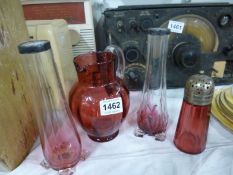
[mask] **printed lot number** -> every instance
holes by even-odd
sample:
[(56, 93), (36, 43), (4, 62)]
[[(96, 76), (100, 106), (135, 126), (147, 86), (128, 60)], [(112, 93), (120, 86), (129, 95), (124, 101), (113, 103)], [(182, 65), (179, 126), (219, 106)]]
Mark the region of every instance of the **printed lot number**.
[(183, 22), (175, 21), (170, 20), (168, 26), (168, 28), (172, 31), (170, 32), (178, 33), (182, 33), (183, 32), (184, 24)]
[(120, 97), (116, 98), (104, 100), (101, 100), (100, 103), (100, 112), (102, 116), (114, 114), (121, 113), (123, 112), (122, 99), (123, 98)]

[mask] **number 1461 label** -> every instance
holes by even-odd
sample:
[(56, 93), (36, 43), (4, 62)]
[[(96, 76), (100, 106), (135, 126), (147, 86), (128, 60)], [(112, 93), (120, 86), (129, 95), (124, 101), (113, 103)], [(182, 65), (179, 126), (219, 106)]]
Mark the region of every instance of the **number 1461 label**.
[(122, 99), (121, 97), (117, 97), (117, 98), (102, 100), (100, 102), (100, 112), (102, 116), (114, 114), (121, 113), (123, 112)]
[(168, 30), (169, 28), (171, 32), (178, 33), (182, 33), (183, 32), (184, 24), (183, 22), (175, 21), (170, 20), (168, 26)]

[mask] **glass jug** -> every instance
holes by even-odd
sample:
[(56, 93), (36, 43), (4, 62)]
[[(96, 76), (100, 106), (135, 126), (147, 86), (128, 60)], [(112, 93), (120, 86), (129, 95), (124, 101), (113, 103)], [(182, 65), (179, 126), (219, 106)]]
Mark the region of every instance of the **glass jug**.
[[(127, 114), (129, 107), (129, 91), (125, 86), (122, 79), (123, 78), (124, 68), (125, 63), (123, 54), (120, 48), (117, 46), (110, 45), (102, 52), (91, 52), (80, 55), (74, 58), (74, 64), (76, 68), (77, 73), (79, 82), (76, 82), (72, 88), (69, 95), (69, 104), (74, 117), (78, 120), (83, 128), (91, 139), (98, 142), (102, 142), (109, 141), (115, 138), (118, 134), (121, 124), (125, 118)], [(115, 60), (116, 60), (119, 65), (115, 66)]]
[(137, 122), (139, 127), (136, 131), (135, 135), (141, 137), (145, 134), (147, 134), (155, 137), (155, 139), (161, 141), (165, 140), (168, 121), (168, 116), (166, 100), (166, 64), (168, 45), (169, 33), (170, 33), (169, 29), (161, 28), (149, 28), (147, 32), (148, 32), (147, 45), (147, 59), (145, 79), (144, 83), (143, 88), (142, 98), (140, 106), (137, 112)]

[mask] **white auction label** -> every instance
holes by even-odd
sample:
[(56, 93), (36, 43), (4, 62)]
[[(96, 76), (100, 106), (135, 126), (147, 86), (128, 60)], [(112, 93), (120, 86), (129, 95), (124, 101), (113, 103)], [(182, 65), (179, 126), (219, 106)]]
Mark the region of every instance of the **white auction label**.
[(171, 32), (178, 33), (182, 33), (183, 32), (184, 24), (183, 22), (175, 21), (170, 20), (168, 26), (168, 30), (169, 28)]
[(117, 98), (102, 100), (100, 102), (100, 112), (102, 116), (114, 114), (121, 113), (123, 112), (122, 99), (121, 97), (117, 97)]

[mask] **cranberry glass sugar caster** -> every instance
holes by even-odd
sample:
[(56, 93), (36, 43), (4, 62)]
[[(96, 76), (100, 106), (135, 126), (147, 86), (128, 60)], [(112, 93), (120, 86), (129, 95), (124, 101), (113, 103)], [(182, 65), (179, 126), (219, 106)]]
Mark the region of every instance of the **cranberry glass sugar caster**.
[(184, 152), (191, 154), (196, 154), (200, 153), (205, 149), (206, 145), (208, 131), (210, 114), (211, 104), (214, 91), (214, 83), (211, 77), (203, 74), (205, 72), (201, 71), (201, 73), (196, 75), (191, 76), (187, 81), (185, 86), (184, 97), (177, 126), (175, 135), (174, 139), (174, 143), (178, 149)]

